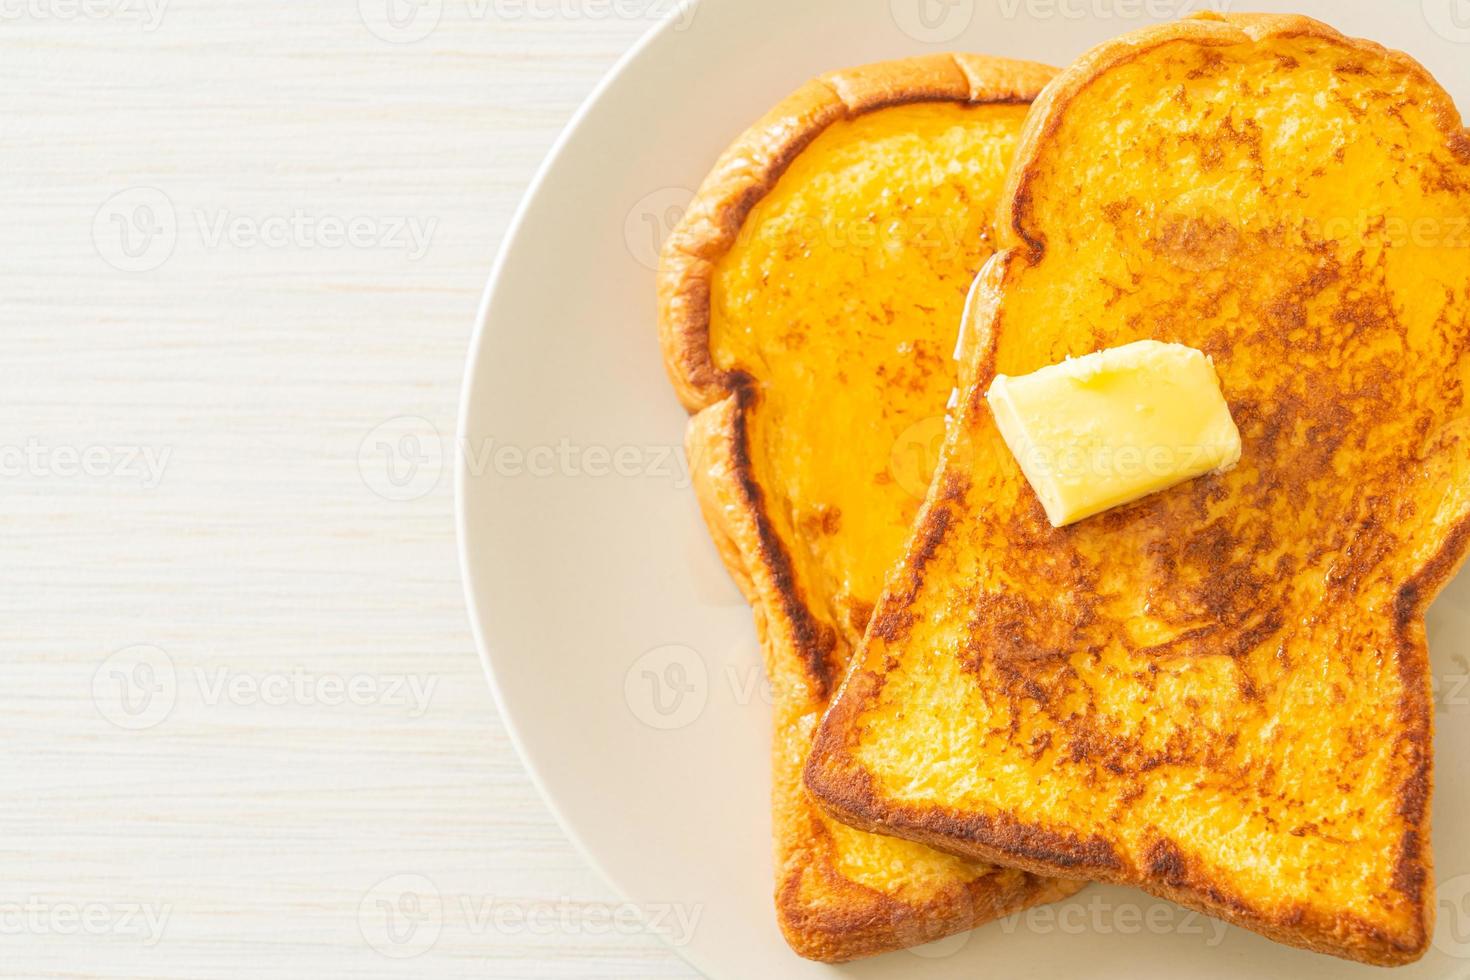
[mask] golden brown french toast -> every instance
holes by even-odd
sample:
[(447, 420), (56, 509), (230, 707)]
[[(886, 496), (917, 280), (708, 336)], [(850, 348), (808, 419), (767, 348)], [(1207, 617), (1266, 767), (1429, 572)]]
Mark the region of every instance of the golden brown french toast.
[(724, 561), (753, 606), (774, 696), (773, 821), (778, 919), (791, 947), (808, 958), (837, 962), (934, 940), (1074, 890), (1076, 886), (956, 858), (909, 842), (857, 832), (824, 816), (805, 795), (800, 776), (814, 729), (864, 628), (888, 566), (898, 558), (934, 463), (908, 457), (889, 463), (896, 446), (923, 454), (930, 436), (936, 445), (955, 374), (952, 356), (967, 289), (991, 251), (991, 220), (1029, 103), (1053, 73), (1043, 66), (981, 57), (947, 55), (874, 65), (822, 77), (781, 103), (725, 152), (665, 249), (660, 276), (662, 338), (669, 374), (692, 418), (686, 435), (695, 488)]
[[(817, 736), (806, 783), (826, 808), (854, 825), (1036, 872), (1131, 884), (1290, 944), (1381, 965), (1410, 962), (1424, 953), (1432, 922), (1431, 719), (1423, 612), (1464, 559), (1470, 529), (1470, 142), (1450, 96), (1413, 60), (1300, 17), (1245, 15), (1199, 19), (1137, 32), (1096, 49), (1056, 79), (1030, 116), (1001, 207), (1001, 252), (981, 275), (963, 345), (965, 388), (905, 558), (893, 571), (843, 689)], [(1069, 357), (1149, 338), (1189, 345), (1211, 356), (1244, 444), (1240, 464), (1061, 529), (1052, 527), (999, 434), (983, 396), (998, 373), (1017, 377)]]

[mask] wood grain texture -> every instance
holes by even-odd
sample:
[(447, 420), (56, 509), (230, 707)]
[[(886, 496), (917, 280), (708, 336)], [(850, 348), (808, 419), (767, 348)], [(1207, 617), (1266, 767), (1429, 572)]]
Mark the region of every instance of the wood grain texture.
[[(425, 0), (433, 29), (409, 44), (427, 22), (385, 28), (382, 0), (318, 4), (186, 0), (68, 5), (7, 6), (0, 30), (0, 211), (9, 241), (0, 271), (0, 542), (0, 795), (0, 976), (102, 978), (695, 977), (648, 933), (608, 924), (618, 900), (585, 866), (542, 805), (496, 716), (466, 624), (456, 562), (449, 468), (432, 480), (439, 442), (452, 434), (462, 366), (481, 288), (515, 205), (557, 132), (599, 78), (654, 18), (606, 16), (606, 6)], [(387, 934), (380, 901), (422, 927), (410, 940)]]

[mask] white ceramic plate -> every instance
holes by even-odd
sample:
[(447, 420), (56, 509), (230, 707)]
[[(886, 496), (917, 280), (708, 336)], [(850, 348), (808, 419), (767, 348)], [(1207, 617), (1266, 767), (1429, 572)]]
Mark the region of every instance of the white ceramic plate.
[[(653, 263), (659, 244), (720, 149), (769, 106), (814, 74), (843, 66), (928, 52), (966, 50), (1066, 64), (1089, 46), (1142, 24), (1204, 7), (1207, 0), (707, 0), (696, 9), (681, 8), (614, 71), (570, 126), (528, 196), (489, 286), (468, 368), (460, 431), (459, 517), (469, 604), (500, 706), (534, 775), (566, 828), (610, 880), (689, 961), (716, 980), (829, 976), (833, 969), (802, 962), (787, 950), (773, 922), (768, 835), (768, 708), (750, 616), (707, 539), (684, 473), (681, 440), (685, 419), (664, 378), (656, 338)], [(1093, 887), (1065, 904), (927, 947), (841, 968), (850, 977), (1202, 977), (1383, 975), (1363, 968), (1281, 947), (1126, 889)], [(1470, 977), (1470, 842), (1458, 831), (1470, 809), (1470, 774), (1463, 765), (1470, 728), (1470, 579), (1461, 579), (1431, 613), (1431, 639), (1440, 699), (1435, 833), (1440, 882), (1440, 923), (1434, 951), (1404, 977)], [(1416, 55), (1470, 108), (1470, 0), (1295, 0), (1253, 7), (1307, 13)]]

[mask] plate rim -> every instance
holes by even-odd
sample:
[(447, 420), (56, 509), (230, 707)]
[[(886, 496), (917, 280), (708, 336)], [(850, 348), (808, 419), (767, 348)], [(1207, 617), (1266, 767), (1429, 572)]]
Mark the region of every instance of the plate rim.
[[(703, 5), (703, 0), (676, 0), (670, 11), (638, 37), (600, 78), (559, 131), (520, 198), (500, 244), (478, 304), (460, 385), (453, 446), (454, 462), (454, 511), (457, 561), (467, 617), (479, 660), (501, 723), (527, 776), (557, 825), (581, 858), (622, 903), (632, 903), (631, 896), (577, 831), (527, 751), (523, 736), (496, 672), (495, 659), (486, 624), (475, 597), (480, 583), (471, 560), (468, 527), (468, 496), (471, 479), (466, 454), (460, 449), (468, 444), (471, 406), (478, 367), (490, 334), (490, 312), (496, 294), (501, 287), (509, 257), (523, 231), (529, 211), (577, 131), (625, 73), (663, 35), (677, 28), (681, 17)], [(661, 945), (704, 976), (712, 975), (692, 949), (676, 946), (661, 931), (654, 931)]]

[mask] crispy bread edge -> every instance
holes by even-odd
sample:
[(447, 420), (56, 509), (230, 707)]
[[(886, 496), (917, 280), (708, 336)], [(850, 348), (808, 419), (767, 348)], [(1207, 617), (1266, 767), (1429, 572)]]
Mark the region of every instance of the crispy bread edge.
[[(938, 940), (1037, 904), (1061, 899), (1077, 891), (1078, 883), (1040, 878), (999, 869), (968, 882), (963, 893), (940, 895), (924, 903), (905, 902), (844, 877), (831, 863), (831, 837), (813, 813), (791, 803), (787, 786), (777, 785), (773, 802), (778, 872), (775, 896), (779, 924), (789, 945), (804, 958), (827, 962), (844, 962), (901, 948), (906, 922), (914, 942)], [(695, 493), (717, 547), (755, 612), (758, 632), (778, 710), (782, 717), (821, 713), (825, 696), (804, 664), (777, 651), (797, 648), (797, 627), (784, 616), (771, 614), (767, 597), (783, 588), (780, 572), (761, 560), (747, 562), (745, 555), (760, 555), (759, 526), (765, 523), (758, 485), (750, 478), (746, 446), (744, 392), (738, 392), (691, 418), (686, 438)], [(816, 909), (803, 897), (803, 870), (809, 868), (827, 891), (828, 902)], [(805, 738), (799, 731), (778, 731), (772, 746), (775, 766), (790, 747), (783, 739)]]
[(709, 350), (710, 288), (715, 264), (734, 244), (744, 222), (757, 203), (770, 192), (793, 160), (831, 124), (883, 108), (923, 102), (1031, 103), (1055, 74), (1055, 69), (1035, 63), (970, 54), (944, 54), (884, 62), (826, 74), (807, 83), (764, 115), (721, 155), (661, 252), (658, 280), (661, 342), (666, 369), (680, 400), (691, 414), (729, 396), (740, 381), (716, 369)]
[[(661, 343), (666, 370), (683, 406), (692, 414), (685, 438), (696, 497), (722, 560), (753, 609), (769, 674), (779, 699), (799, 698), (820, 713), (836, 683), (830, 656), (837, 638), (822, 628), (799, 593), (786, 548), (765, 514), (762, 491), (752, 472), (745, 431), (748, 409), (756, 395), (747, 376), (718, 371), (709, 352), (711, 281), (716, 263), (734, 244), (746, 217), (805, 148), (834, 122), (889, 107), (924, 102), (1031, 103), (1056, 71), (1040, 64), (977, 55), (957, 54), (919, 57), (834, 72), (807, 83), (765, 115), (722, 154), (662, 251), (658, 280)], [(846, 879), (819, 856), (818, 874), (845, 901), (817, 911), (802, 903), (799, 868), (779, 869), (775, 898), (780, 927), (793, 950), (807, 959), (841, 962), (902, 948), (892, 926), (899, 917), (939, 923), (922, 938), (936, 939), (1074, 892), (1077, 884), (1026, 877), (1014, 888), (999, 875), (984, 876), (968, 884), (970, 915), (958, 919), (944, 901), (912, 906)], [(801, 663), (781, 664), (773, 651), (793, 650)], [(777, 826), (776, 840), (805, 831)]]
[[(1428, 694), (1429, 666), (1423, 615), (1463, 563), (1470, 548), (1470, 519), (1454, 527), (1441, 550), (1400, 587), (1393, 616), (1400, 666), (1405, 689), (1425, 692), (1418, 700), (1406, 694), (1399, 708), (1408, 740), (1416, 750), (1419, 771), (1404, 787), (1398, 803), (1409, 827), (1400, 846), (1394, 881), (1420, 908), (1419, 929), (1406, 943), (1353, 916), (1315, 917), (1298, 907), (1263, 908), (1227, 891), (1190, 863), (1174, 842), (1164, 837), (1153, 844), (1146, 869), (1128, 869), (1106, 840), (1020, 821), (1010, 813), (989, 817), (942, 808), (920, 809), (885, 800), (850, 752), (848, 739), (858, 715), (883, 686), (857, 655), (817, 736), (806, 768), (806, 783), (815, 800), (833, 817), (858, 828), (905, 837), (951, 853), (1050, 875), (1130, 885), (1292, 946), (1381, 966), (1404, 965), (1424, 956), (1433, 932), (1433, 862), (1430, 844), (1433, 721)], [(1104, 72), (1158, 47), (1179, 41), (1215, 46), (1297, 37), (1321, 37), (1384, 58), (1422, 79), (1439, 98), (1435, 110), (1452, 152), (1470, 162), (1470, 136), (1451, 97), (1416, 59), (1370, 41), (1350, 38), (1314, 19), (1296, 15), (1200, 14), (1193, 19), (1143, 29), (1100, 46), (1063, 71), (1038, 99), (1024, 129), (1000, 209), (1001, 250), (983, 272), (972, 294), (973, 365), (967, 365), (970, 387), (961, 410), (966, 417), (983, 410), (981, 394), (995, 374), (995, 327), (1004, 303), (1005, 286), (1018, 261), (1033, 264), (1046, 252), (1045, 235), (1031, 226), (1032, 185), (1043, 142), (1056, 132), (1069, 105)], [(953, 523), (948, 505), (963, 490), (948, 469), (954, 436), (952, 432), (902, 565), (893, 572), (879, 611), (898, 612), (919, 591), (926, 563)], [(876, 615), (868, 635), (882, 626)]]

